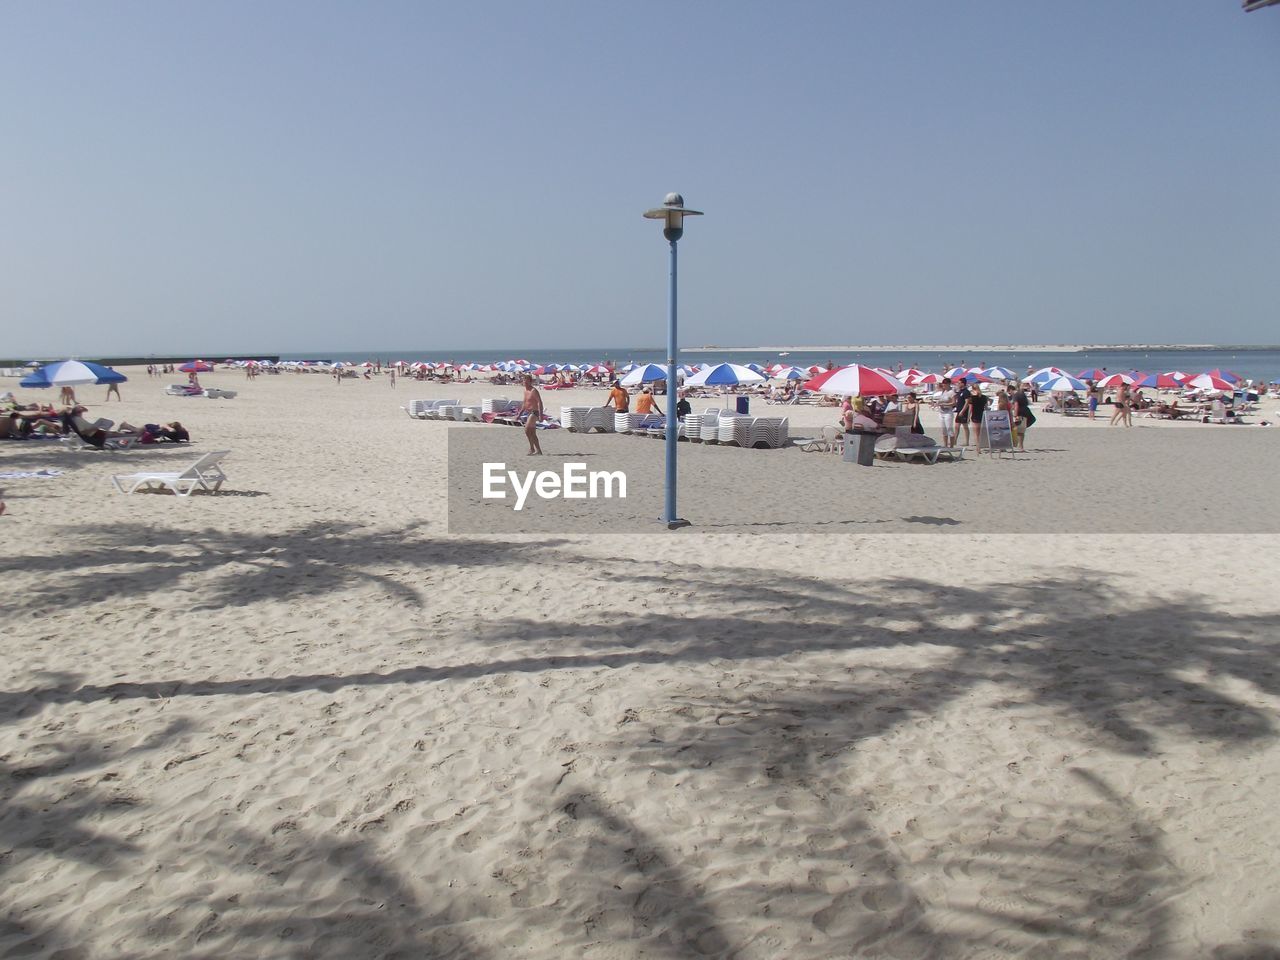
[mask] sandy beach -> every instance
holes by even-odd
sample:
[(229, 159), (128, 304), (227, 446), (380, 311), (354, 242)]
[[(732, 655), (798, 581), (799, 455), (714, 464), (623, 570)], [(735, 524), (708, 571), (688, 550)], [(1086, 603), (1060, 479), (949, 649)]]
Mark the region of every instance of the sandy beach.
[[(0, 955), (45, 958), (920, 958), (1132, 957), (1241, 960), (1280, 956), (1280, 678), (1274, 520), (1280, 430), (1138, 420), (1132, 431), (1044, 415), (1023, 458), (856, 468), (824, 453), (690, 449), (689, 529), (670, 533), (459, 534), (448, 530), (448, 431), (492, 431), (523, 456), (518, 430), (411, 420), (400, 407), (419, 397), (519, 396), (515, 387), (345, 381), (319, 375), (202, 374), (204, 384), (240, 391), (230, 401), (165, 396), (162, 381), (130, 368), (121, 403), (102, 404), (105, 386), (80, 390), (95, 417), (186, 424), (195, 444), (115, 453), (72, 450), (50, 441), (0, 443), (0, 471), (61, 470), (54, 478), (0, 480), (4, 500), (3, 693), (0, 703)], [(111, 474), (185, 467), (203, 452), (225, 449), (228, 483), (221, 495), (119, 494)], [(654, 440), (546, 432), (547, 462), (570, 455), (662, 456)], [(830, 407), (764, 407), (806, 436), (835, 419)], [(1015, 524), (1057, 501), (1066, 534)], [(547, 408), (601, 401), (601, 390), (546, 393)], [(1160, 448), (1188, 452), (1153, 470)], [(737, 507), (765, 526), (737, 525)]]

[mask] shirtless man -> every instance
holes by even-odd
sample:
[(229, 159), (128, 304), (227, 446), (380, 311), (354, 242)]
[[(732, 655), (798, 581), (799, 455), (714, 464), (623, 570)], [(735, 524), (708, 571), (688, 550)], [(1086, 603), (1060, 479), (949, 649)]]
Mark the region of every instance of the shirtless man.
[(530, 446), (529, 455), (541, 455), (542, 451), (537, 434), (537, 424), (543, 413), (543, 403), (539, 392), (534, 385), (534, 378), (526, 373), (523, 378), (524, 396), (520, 413), (529, 413), (525, 425), (525, 434)]

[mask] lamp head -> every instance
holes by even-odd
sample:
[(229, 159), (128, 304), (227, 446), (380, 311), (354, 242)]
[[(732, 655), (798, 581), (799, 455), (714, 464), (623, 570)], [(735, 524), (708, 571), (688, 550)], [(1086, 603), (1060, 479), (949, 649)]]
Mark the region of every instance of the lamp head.
[(665, 221), (664, 232), (664, 237), (671, 242), (679, 241), (683, 233), (683, 220), (685, 216), (693, 216), (702, 215), (702, 212), (689, 209), (684, 206), (684, 198), (678, 193), (672, 192), (665, 196), (663, 207), (649, 210), (644, 213), (644, 217), (650, 219), (659, 219)]

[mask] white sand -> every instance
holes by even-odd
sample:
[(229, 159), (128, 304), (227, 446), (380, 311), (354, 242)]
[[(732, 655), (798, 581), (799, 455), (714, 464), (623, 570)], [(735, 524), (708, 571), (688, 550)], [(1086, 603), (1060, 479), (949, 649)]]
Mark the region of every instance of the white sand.
[[(0, 955), (31, 957), (736, 957), (1266, 957), (1280, 949), (1280, 767), (1275, 536), (825, 535), (771, 534), (463, 538), (445, 534), (443, 425), (410, 420), (397, 407), (415, 396), (493, 396), (494, 388), (346, 383), (315, 376), (202, 378), (242, 392), (229, 402), (171, 398), (134, 370), (122, 402), (92, 412), (136, 421), (182, 419), (198, 441), (193, 449), (109, 454), (0, 443), (0, 470), (62, 468), (61, 479), (5, 482), (4, 692), (0, 701)], [(117, 495), (106, 477), (227, 447), (230, 496)], [(1011, 463), (980, 465), (1011, 509), (1046, 492), (1020, 482)], [(1150, 478), (1195, 498), (1234, 492), (1197, 489), (1196, 462), (1182, 476)], [(1275, 445), (1261, 442), (1243, 469), (1276, 477)], [(791, 407), (799, 428), (828, 422), (831, 411)], [(1275, 512), (1252, 493), (1239, 510)], [(925, 469), (897, 471), (907, 493)], [(1214, 428), (1141, 422), (1137, 430)], [(1137, 490), (1131, 510), (1161, 509)]]

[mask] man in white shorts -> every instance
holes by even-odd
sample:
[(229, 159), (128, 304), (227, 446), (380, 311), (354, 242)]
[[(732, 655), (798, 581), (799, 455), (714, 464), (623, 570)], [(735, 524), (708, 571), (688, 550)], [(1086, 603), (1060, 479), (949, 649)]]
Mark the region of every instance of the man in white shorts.
[(942, 447), (953, 447), (956, 436), (956, 394), (950, 378), (944, 378), (941, 385), (942, 388), (937, 400), (943, 438)]

